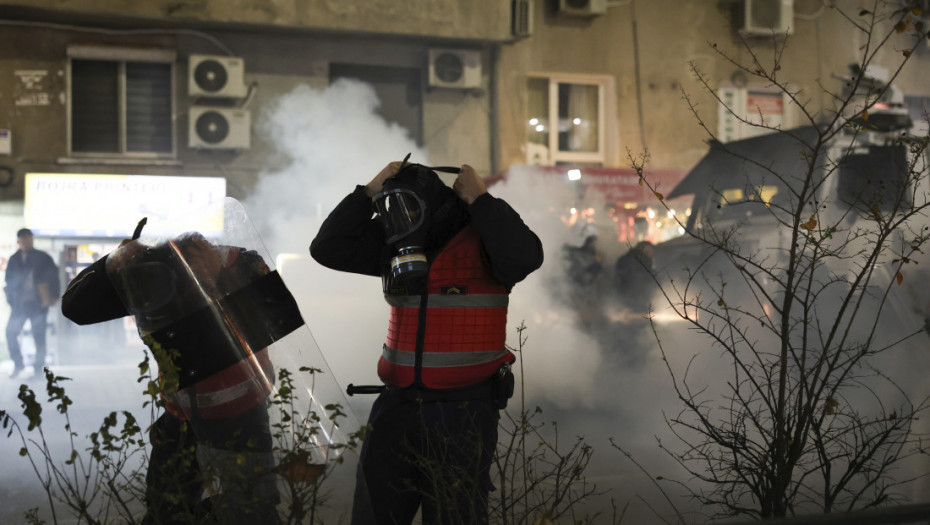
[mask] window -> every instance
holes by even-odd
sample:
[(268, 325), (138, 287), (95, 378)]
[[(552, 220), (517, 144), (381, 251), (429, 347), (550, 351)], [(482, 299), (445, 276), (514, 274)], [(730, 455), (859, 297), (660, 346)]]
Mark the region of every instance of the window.
[(750, 189), (736, 188), (730, 188), (719, 191), (719, 198), (715, 195), (711, 200), (712, 208), (708, 209), (705, 213), (709, 221), (715, 224), (728, 220), (749, 220), (757, 216), (771, 216), (770, 208), (774, 197), (780, 193), (778, 185), (762, 185)]
[(85, 46), (71, 46), (69, 50), (69, 81), (70, 93), (68, 109), (69, 155), (73, 157), (110, 157), (175, 158), (174, 109), (174, 69), (175, 55), (173, 51)]
[(527, 147), (528, 163), (549, 165), (564, 164), (604, 165), (607, 161), (606, 146), (607, 142), (606, 107), (609, 99), (607, 95), (612, 86), (612, 76), (546, 75), (542, 76), (532, 76), (528, 79), (527, 94)]
[(752, 202), (757, 201), (763, 204), (767, 207), (771, 204), (773, 198), (779, 191), (778, 186), (766, 185), (755, 187), (753, 192), (747, 192), (742, 189), (738, 188), (725, 189), (720, 192), (721, 195), (720, 206), (724, 207), (746, 202)]

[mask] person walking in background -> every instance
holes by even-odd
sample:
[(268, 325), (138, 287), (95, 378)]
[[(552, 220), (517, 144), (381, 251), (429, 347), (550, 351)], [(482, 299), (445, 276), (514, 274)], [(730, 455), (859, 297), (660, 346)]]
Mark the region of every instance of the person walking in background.
[[(490, 195), (473, 167), (439, 168), (395, 162), (388, 165), (366, 186), (359, 185), (327, 217), (310, 247), (311, 256), (322, 265), (337, 270), (382, 277), (385, 298), (391, 307), (388, 333), (377, 368), (384, 385), (372, 389), (381, 393), (373, 405), (359, 463), (351, 522), (355, 525), (410, 524), (422, 504), (422, 524), (455, 523), (481, 524), (488, 522), (488, 494), (491, 489), (490, 466), (497, 442), (498, 414), (514, 391), (510, 365), (516, 357), (505, 346), (508, 296), (513, 286), (542, 265), (544, 253), (539, 239), (506, 202)], [(452, 189), (445, 185), (433, 169), (459, 173)]]
[(57, 301), (60, 291), (58, 268), (50, 255), (34, 248), (34, 236), (31, 230), (22, 227), (17, 233), (17, 243), (20, 249), (9, 257), (5, 278), (5, 288), (6, 298), (11, 308), (11, 313), (6, 329), (7, 348), (15, 366), (10, 377), (15, 377), (23, 371), (25, 366), (19, 342), (19, 337), (28, 319), (36, 349), (33, 365), (36, 377), (41, 374), (45, 361), (47, 348), (46, 343), (47, 316), (49, 307)]

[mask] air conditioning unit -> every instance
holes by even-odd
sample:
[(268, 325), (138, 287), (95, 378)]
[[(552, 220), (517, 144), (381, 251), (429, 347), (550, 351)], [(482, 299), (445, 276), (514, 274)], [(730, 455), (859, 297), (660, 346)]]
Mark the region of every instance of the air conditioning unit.
[(248, 91), (244, 79), (245, 67), (243, 58), (238, 57), (209, 55), (190, 55), (188, 65), (188, 92), (191, 97), (242, 98), (246, 96)]
[(558, 4), (559, 12), (563, 14), (572, 16), (591, 17), (605, 14), (607, 10), (607, 0), (558, 0)]
[(429, 49), (429, 87), (456, 88), (477, 88), (481, 86), (482, 75), (481, 64), (481, 56), (479, 51), (450, 49)]
[(218, 149), (248, 149), (250, 145), (250, 114), (248, 110), (241, 109), (203, 106), (192, 106), (189, 112), (189, 148)]
[(793, 0), (739, 0), (737, 18), (739, 25), (738, 30), (741, 35), (748, 36), (762, 36), (785, 35), (791, 34), (793, 30)]

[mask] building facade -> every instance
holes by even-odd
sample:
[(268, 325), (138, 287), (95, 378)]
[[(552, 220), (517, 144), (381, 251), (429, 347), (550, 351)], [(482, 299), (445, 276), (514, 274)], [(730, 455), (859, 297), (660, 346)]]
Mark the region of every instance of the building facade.
[[(116, 220), (112, 211), (122, 191), (151, 200), (158, 191), (189, 194), (191, 199), (211, 199), (216, 193), (244, 199), (260, 184), (263, 174), (287, 162), (282, 137), (268, 131), (268, 117), (286, 95), (302, 89), (323, 90), (350, 78), (370, 87), (377, 99), (373, 109), (386, 125), (423, 150), (434, 165), (473, 164), (483, 175), (501, 174), (518, 165), (546, 165), (540, 176), (562, 175), (569, 168), (597, 168), (605, 180), (633, 182), (630, 159), (649, 154), (648, 170), (683, 175), (703, 156), (710, 133), (729, 141), (755, 132), (721, 107), (727, 101), (738, 117), (788, 127), (821, 120), (830, 110), (850, 64), (875, 51), (872, 64), (896, 73), (926, 13), (904, 13), (905, 1), (883, 6), (893, 14), (874, 34), (906, 15), (913, 24), (880, 45), (860, 25), (867, 9), (854, 0), (720, 0), (666, 1), (608, 0), (289, 0), (153, 0), (26, 0), (0, 2), (0, 238), (3, 257), (15, 250), (15, 230), (25, 225), (38, 230), (39, 245), (56, 253), (66, 281), (96, 254), (104, 253), (135, 226), (134, 208)], [(930, 48), (923, 39), (895, 80), (918, 117), (930, 96)], [(735, 65), (755, 58), (796, 94), (795, 100)], [(46, 214), (78, 200), (101, 212), (88, 225), (67, 214)], [(363, 135), (349, 135), (342, 146), (363, 156), (371, 149)], [(631, 227), (649, 202), (616, 202), (632, 209), (622, 220)], [(371, 174), (344, 174), (348, 182), (364, 183)], [(161, 186), (145, 177), (171, 177), (173, 186)], [(403, 157), (400, 151), (376, 164)]]
[[(859, 4), (844, 0), (829, 8), (818, 0), (741, 0), (674, 2), (636, 2), (632, 0), (442, 0), (339, 2), (331, 0), (224, 2), (218, 0), (137, 2), (88, 0), (63, 2), (34, 0), (0, 3), (0, 120), (0, 165), (7, 176), (0, 198), (5, 203), (24, 198), (23, 173), (35, 172), (221, 175), (228, 180), (231, 196), (243, 197), (274, 155), (276, 145), (258, 127), (276, 98), (300, 85), (322, 88), (345, 76), (374, 85), (383, 118), (405, 129), (436, 164), (472, 163), (483, 173), (502, 173), (515, 164), (528, 163), (629, 167), (628, 154), (649, 153), (654, 168), (687, 170), (704, 154), (708, 136), (682, 97), (687, 96), (710, 131), (738, 139), (741, 130), (722, 127), (716, 95), (728, 98), (750, 118), (758, 112), (787, 126), (805, 123), (802, 110), (776, 95), (774, 86), (741, 73), (730, 60), (747, 63), (755, 53), (763, 66), (772, 65), (778, 52), (779, 78), (796, 90), (810, 115), (821, 115), (851, 63), (858, 62), (869, 38), (839, 12), (857, 15)], [(921, 45), (897, 81), (907, 96), (930, 97), (922, 64), (930, 60), (930, 49)], [(911, 32), (884, 45), (872, 62), (895, 71)], [(754, 7), (761, 22), (747, 19), (746, 9)], [(229, 79), (215, 79), (212, 66)], [(770, 36), (789, 32), (788, 41)], [(698, 70), (707, 86), (695, 80)]]

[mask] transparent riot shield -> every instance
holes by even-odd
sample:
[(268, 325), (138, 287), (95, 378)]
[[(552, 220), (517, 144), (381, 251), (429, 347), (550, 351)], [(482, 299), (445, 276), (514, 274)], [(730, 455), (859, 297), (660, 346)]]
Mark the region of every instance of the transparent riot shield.
[(316, 487), (328, 474), (360, 426), (301, 316), (295, 300), (273, 266), (273, 262), (239, 201), (227, 198), (220, 209), (206, 208), (180, 224), (211, 225), (200, 232), (169, 232), (149, 222), (156, 234), (125, 242), (107, 258), (107, 273), (159, 366), (160, 391), (167, 411), (187, 422), (197, 439), (197, 463), (210, 482), (214, 511), (222, 523), (272, 523), (277, 511), (292, 513), (312, 504)]

